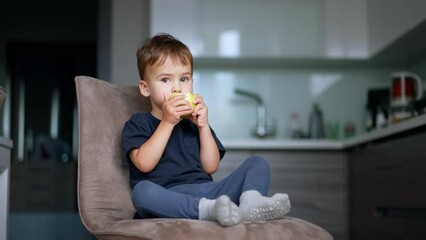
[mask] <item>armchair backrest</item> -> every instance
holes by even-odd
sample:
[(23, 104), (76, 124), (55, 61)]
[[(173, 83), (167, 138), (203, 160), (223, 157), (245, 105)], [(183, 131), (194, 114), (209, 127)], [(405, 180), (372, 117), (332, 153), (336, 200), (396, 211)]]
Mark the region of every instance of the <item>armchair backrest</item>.
[(78, 165), (78, 202), (80, 215), (84, 225), (91, 231), (105, 230), (106, 225), (117, 220), (132, 219), (135, 211), (131, 201), (128, 173), (128, 167), (123, 158), (120, 141), (121, 131), (125, 122), (133, 113), (150, 111), (150, 105), (149, 100), (141, 95), (138, 87), (123, 86), (115, 85), (105, 81), (85, 76), (77, 76), (75, 79), (77, 95), (79, 134)]

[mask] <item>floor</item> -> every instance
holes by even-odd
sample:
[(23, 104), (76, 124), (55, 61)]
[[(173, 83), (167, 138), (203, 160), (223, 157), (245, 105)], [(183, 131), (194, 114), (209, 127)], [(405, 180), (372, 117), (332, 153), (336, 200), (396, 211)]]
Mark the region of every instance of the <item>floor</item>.
[(77, 239), (82, 240), (92, 240), (96, 239), (88, 232), (83, 225), (77, 212), (56, 212), (16, 213), (11, 212), (9, 218), (8, 239), (11, 240), (32, 239), (55, 240), (59, 239), (64, 240), (73, 240)]

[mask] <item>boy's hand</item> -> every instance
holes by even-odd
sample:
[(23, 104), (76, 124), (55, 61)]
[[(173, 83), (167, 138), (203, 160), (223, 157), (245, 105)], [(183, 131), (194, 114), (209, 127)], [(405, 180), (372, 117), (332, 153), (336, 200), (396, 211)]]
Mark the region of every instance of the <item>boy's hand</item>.
[(201, 96), (202, 95), (196, 94), (196, 96), (193, 102), (196, 106), (195, 107), (193, 112), (192, 110), (192, 113), (188, 118), (199, 128), (209, 127), (208, 116), (208, 109), (204, 102), (204, 101)]
[(191, 112), (193, 112), (191, 107), (188, 101), (185, 100), (185, 95), (179, 95), (172, 98), (171, 98), (165, 94), (164, 95), (164, 102), (162, 108), (163, 115), (161, 119), (174, 125), (176, 125), (181, 120), (183, 115), (191, 114)]

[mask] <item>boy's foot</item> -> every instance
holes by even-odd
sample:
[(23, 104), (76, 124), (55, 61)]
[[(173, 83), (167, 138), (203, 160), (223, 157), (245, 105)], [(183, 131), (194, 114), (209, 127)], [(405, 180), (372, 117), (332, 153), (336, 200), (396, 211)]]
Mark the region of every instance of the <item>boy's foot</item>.
[(219, 222), (223, 226), (232, 226), (241, 223), (242, 219), (240, 211), (238, 206), (230, 200), (228, 196), (223, 195), (215, 200), (211, 200), (204, 198), (201, 199), (199, 205), (199, 219), (206, 220), (213, 220)]
[(276, 194), (271, 197), (262, 196), (259, 192), (252, 190), (243, 193), (240, 198), (240, 208), (242, 216), (242, 221), (265, 221), (282, 218), (289, 212), (291, 207), (289, 199), (287, 194), (279, 193)]
[(221, 195), (216, 201), (215, 206), (214, 204), (213, 214), (216, 220), (223, 226), (232, 226), (241, 223), (242, 218), (241, 215), (239, 207), (230, 200), (228, 196), (224, 195)]

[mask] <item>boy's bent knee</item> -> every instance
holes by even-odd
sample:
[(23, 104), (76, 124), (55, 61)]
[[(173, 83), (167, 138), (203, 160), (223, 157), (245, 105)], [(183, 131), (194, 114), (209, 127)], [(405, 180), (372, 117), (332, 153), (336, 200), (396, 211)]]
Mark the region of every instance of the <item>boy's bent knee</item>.
[(260, 156), (252, 156), (250, 157), (246, 160), (246, 161), (252, 165), (255, 165), (259, 167), (264, 167), (269, 169), (270, 165), (269, 167), (269, 162), (264, 158)]
[(149, 191), (151, 189), (156, 187), (156, 184), (151, 182), (151, 181), (144, 180), (139, 182), (135, 185), (135, 186), (133, 190), (133, 192), (145, 191)]
[(132, 192), (132, 198), (133, 202), (139, 202), (145, 200), (150, 197), (155, 197), (156, 193), (158, 192), (158, 188), (162, 186), (160, 186), (150, 181), (148, 181), (144, 180), (136, 184)]

